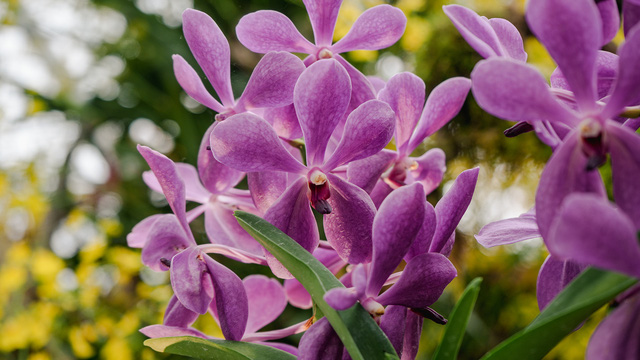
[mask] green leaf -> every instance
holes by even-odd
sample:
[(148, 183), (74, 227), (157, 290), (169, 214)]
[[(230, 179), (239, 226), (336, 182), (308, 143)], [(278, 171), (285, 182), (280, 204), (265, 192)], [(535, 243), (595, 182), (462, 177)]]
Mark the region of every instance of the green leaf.
[(295, 356), (284, 351), (268, 346), (245, 342), (241, 342), (211, 339), (210, 340), (197, 337), (185, 336), (171, 337), (148, 339), (143, 344), (150, 347), (155, 351), (187, 356), (199, 359), (250, 360), (296, 360)]
[(442, 340), (435, 351), (434, 360), (443, 360), (450, 359), (454, 360), (458, 358), (458, 353), (466, 330), (467, 324), (469, 320), (480, 290), (480, 286), (482, 282), (482, 278), (476, 278), (469, 283), (459, 300), (453, 308), (446, 326)]
[(312, 255), (284, 233), (266, 221), (255, 215), (237, 210), (235, 215), (240, 225), (284, 265), (300, 282), (310, 294), (316, 306), (328, 320), (351, 356), (354, 360), (399, 359), (388, 339), (366, 310), (359, 305), (354, 306), (344, 311), (336, 311), (324, 301), (323, 296), (331, 288), (344, 287), (334, 275)]
[(504, 341), (485, 355), (482, 360), (513, 359), (516, 353), (518, 360), (540, 359), (552, 349), (566, 336), (573, 331), (594, 312), (638, 281), (618, 273), (604, 271), (594, 268), (588, 268), (573, 281), (550, 303), (536, 319), (523, 330)]

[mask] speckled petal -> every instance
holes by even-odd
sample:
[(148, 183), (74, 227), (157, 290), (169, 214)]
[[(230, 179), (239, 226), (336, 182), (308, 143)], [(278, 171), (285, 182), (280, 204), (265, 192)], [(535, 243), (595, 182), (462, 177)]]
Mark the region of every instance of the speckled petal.
[(376, 6), (367, 10), (360, 15), (346, 36), (339, 41), (331, 48), (334, 53), (341, 53), (354, 50), (377, 50), (389, 47), (398, 41), (403, 34), (406, 26), (407, 19), (400, 9), (385, 4)]
[(183, 30), (187, 43), (198, 63), (213, 86), (221, 101), (225, 107), (232, 107), (234, 103), (234, 98), (231, 86), (230, 73), (230, 51), (228, 41), (213, 19), (206, 14), (200, 11), (192, 9), (188, 9), (183, 12)]
[(315, 51), (315, 46), (302, 36), (293, 23), (284, 15), (278, 12), (269, 10), (263, 10), (248, 14), (241, 18), (236, 28), (236, 34), (240, 42), (251, 51), (258, 53), (266, 53), (272, 51), (280, 51), (295, 52), (313, 54)]

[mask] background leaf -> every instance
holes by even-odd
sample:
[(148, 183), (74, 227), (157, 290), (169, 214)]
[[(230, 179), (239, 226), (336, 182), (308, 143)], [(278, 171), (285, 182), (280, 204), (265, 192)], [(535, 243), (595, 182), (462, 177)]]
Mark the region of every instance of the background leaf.
[(182, 336), (178, 337), (170, 337), (149, 339), (144, 342), (145, 345), (150, 347), (155, 351), (188, 356), (198, 359), (250, 360), (296, 360), (295, 356), (284, 351), (267, 346), (252, 343), (210, 339), (211, 340), (188, 336)]
[(566, 336), (573, 331), (594, 312), (639, 280), (616, 273), (604, 271), (594, 268), (588, 268), (564, 289), (531, 324), (523, 330), (504, 341), (484, 356), (483, 360), (513, 359), (516, 353), (519, 360), (540, 359), (545, 355)]
[(471, 281), (454, 307), (448, 320), (442, 340), (438, 346), (433, 358), (434, 360), (457, 359), (459, 350), (465, 333), (467, 325), (479, 294), (482, 278), (476, 278)]
[(252, 214), (236, 210), (235, 215), (241, 226), (259, 242), (287, 268), (300, 282), (310, 294), (314, 302), (328, 320), (342, 341), (347, 350), (353, 359), (398, 359), (394, 349), (382, 331), (368, 313), (359, 304), (343, 311), (336, 311), (324, 301), (323, 296), (328, 290), (338, 287), (344, 287), (332, 273), (314, 257), (291, 238), (265, 220)]

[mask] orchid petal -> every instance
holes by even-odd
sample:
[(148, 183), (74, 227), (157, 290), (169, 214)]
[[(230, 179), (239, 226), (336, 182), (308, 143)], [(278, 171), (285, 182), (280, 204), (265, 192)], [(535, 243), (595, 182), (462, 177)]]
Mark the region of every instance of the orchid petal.
[(333, 58), (340, 63), (346, 70), (349, 75), (351, 82), (351, 98), (345, 116), (365, 102), (376, 98), (376, 93), (373, 85), (366, 76), (341, 56), (338, 55)]
[(205, 314), (213, 298), (213, 288), (205, 259), (209, 255), (203, 254), (197, 247), (192, 246), (179, 253), (172, 258), (170, 275), (172, 287), (179, 301), (188, 309), (199, 314)]
[(407, 311), (405, 327), (403, 350), (401, 359), (407, 360), (412, 359), (416, 359), (418, 353), (420, 338), (422, 332), (423, 320), (422, 316), (417, 314), (412, 311)]
[(273, 108), (266, 109), (263, 115), (265, 120), (267, 120), (273, 127), (279, 137), (286, 139), (297, 139), (303, 136), (293, 104), (291, 104), (283, 107)]
[(385, 181), (379, 180), (375, 185), (373, 189), (370, 194), (370, 196), (377, 209), (383, 201), (393, 190)]
[(148, 217), (144, 219), (134, 226), (131, 231), (126, 238), (128, 246), (134, 248), (143, 248), (147, 240), (149, 234), (155, 221), (164, 215), (159, 214), (155, 214)]
[(330, 49), (335, 53), (341, 53), (354, 50), (377, 50), (389, 47), (398, 41), (403, 34), (405, 29), (407, 20), (404, 14), (400, 9), (384, 4), (368, 9), (360, 15), (347, 34)]
[(292, 156), (284, 147), (271, 126), (264, 119), (252, 114), (244, 113), (235, 115), (216, 126), (211, 133), (210, 144), (214, 156), (219, 162), (238, 170), (248, 172), (271, 171), (281, 171), (298, 173), (304, 171), (305, 167)]
[(640, 208), (638, 205), (640, 202), (640, 190), (638, 187), (638, 179), (640, 176), (640, 137), (633, 131), (614, 122), (607, 122), (606, 127), (606, 131), (609, 136), (609, 148), (612, 165), (613, 179), (613, 190), (616, 203), (629, 217), (635, 225), (636, 229), (640, 229)]
[(496, 221), (485, 225), (475, 237), (480, 244), (486, 248), (489, 248), (494, 246), (511, 244), (522, 241), (541, 237), (533, 210), (523, 214), (516, 218), (512, 218)]
[[(186, 163), (176, 163), (175, 166), (177, 171), (185, 186), (185, 199), (189, 201), (194, 201), (200, 203), (205, 203), (209, 200), (211, 193), (205, 189), (200, 181), (198, 173), (194, 166)], [(143, 179), (146, 185), (155, 191), (162, 193), (162, 188), (152, 171), (147, 171), (143, 173)]]
[(185, 328), (176, 326), (156, 325), (151, 325), (140, 329), (141, 333), (150, 338), (174, 337), (179, 336), (192, 336), (201, 338), (206, 339), (211, 339), (203, 333), (195, 329), (191, 328)]
[(418, 255), (428, 252), (437, 226), (437, 221), (435, 209), (429, 202), (425, 201), (423, 205), (424, 207), (424, 216), (420, 230), (404, 258), (407, 261)]
[(439, 252), (443, 250), (447, 241), (455, 230), (471, 201), (476, 184), (479, 172), (479, 168), (474, 168), (461, 173), (447, 193), (442, 197), (435, 207), (437, 226), (430, 248), (429, 252)]
[(640, 62), (640, 25), (631, 30), (628, 34), (625, 41), (618, 50), (619, 60), (619, 69), (615, 84), (609, 100), (605, 108), (602, 112), (602, 117), (607, 118), (611, 118), (619, 115), (625, 106), (636, 105), (640, 97), (640, 91), (638, 84), (640, 81), (640, 68), (637, 63)]
[(407, 308), (403, 306), (390, 305), (385, 309), (385, 313), (380, 318), (380, 327), (386, 335), (393, 346), (397, 354), (402, 354), (406, 327)]
[(141, 257), (143, 263), (156, 271), (166, 271), (168, 268), (165, 263), (170, 260), (181, 251), (196, 243), (192, 240), (188, 239), (182, 227), (177, 219), (174, 215), (166, 214), (159, 216), (152, 224), (147, 236), (147, 240), (142, 250)]
[(209, 205), (205, 211), (205, 229), (211, 243), (224, 245), (246, 251), (253, 254), (261, 254), (263, 250), (262, 246), (239, 225), (233, 214), (234, 209), (219, 203)]
[(193, 324), (199, 315), (196, 313), (188, 309), (181, 304), (178, 299), (174, 294), (170, 300), (165, 311), (163, 322), (164, 325), (169, 326), (175, 326), (183, 328), (186, 328)]
[(555, 0), (537, 0), (529, 3), (526, 10), (526, 19), (531, 29), (561, 69), (569, 84), (576, 98), (577, 104), (582, 111), (594, 110), (596, 97), (595, 90), (595, 57), (602, 44), (602, 21), (594, 0), (576, 0), (559, 2)]
[(275, 320), (284, 310), (287, 304), (287, 299), (282, 286), (277, 280), (268, 278), (263, 275), (250, 275), (243, 280), (244, 285), (249, 303), (248, 304), (248, 320), (246, 328), (246, 333), (253, 333)]
[(286, 279), (284, 282), (285, 291), (289, 302), (292, 306), (302, 309), (307, 309), (311, 308), (313, 304), (311, 296), (297, 279), (293, 278), (294, 279)]
[(276, 171), (271, 171), (269, 172), (252, 172), (247, 175), (248, 186), (254, 203), (256, 207), (261, 213), (265, 213), (282, 194), (283, 194), (287, 187), (287, 173)]
[(182, 56), (176, 54), (172, 56), (173, 62), (173, 68), (176, 79), (184, 91), (192, 98), (201, 104), (217, 112), (221, 112), (224, 111), (224, 107), (207, 91), (202, 81), (196, 71), (186, 62)]
[(373, 258), (369, 274), (366, 296), (377, 296), (386, 280), (398, 266), (416, 238), (422, 226), (425, 216), (425, 208), (426, 196), (422, 188), (418, 183), (395, 189), (382, 203), (375, 217), (373, 224)]
[(424, 81), (412, 73), (405, 72), (396, 75), (392, 77), (378, 95), (378, 99), (385, 102), (390, 105), (395, 114), (396, 126), (395, 141), (399, 154), (406, 155), (411, 151), (406, 149), (409, 140), (419, 119), (424, 105), (425, 97), (425, 86)]
[(475, 50), (484, 58), (495, 57), (505, 55), (498, 39), (497, 35), (487, 19), (480, 16), (470, 9), (460, 5), (447, 5), (442, 7), (446, 14), (463, 37), (471, 47)]
[(552, 95), (544, 77), (532, 66), (512, 60), (503, 58), (493, 58), (479, 62), (471, 73), (472, 89), (475, 99), (484, 110), (495, 116), (512, 121), (523, 121), (546, 120), (577, 125), (578, 118)]
[(340, 165), (356, 160), (363, 159), (376, 154), (382, 150), (389, 142), (393, 136), (394, 126), (394, 114), (390, 107), (386, 103), (376, 100), (370, 100), (359, 107), (349, 114), (341, 141), (332, 155), (322, 167), (325, 171), (330, 171)]
[(344, 347), (340, 339), (331, 326), (325, 316), (314, 323), (303, 335), (298, 346), (299, 350), (299, 355), (298, 359), (303, 360), (343, 360), (343, 355)]
[(245, 47), (254, 52), (259, 53), (266, 53), (272, 51), (281, 51), (305, 53), (313, 54), (316, 47), (303, 37), (296, 28), (294, 24), (284, 15), (276, 11), (262, 10), (242, 16), (236, 28), (236, 34), (238, 39)]
[(329, 182), (331, 195), (328, 201), (333, 210), (330, 214), (324, 216), (324, 227), (327, 239), (342, 259), (351, 264), (357, 264), (371, 260), (372, 246), (371, 230), (375, 214), (375, 206), (364, 190), (331, 174), (327, 174)]
[[(598, 51), (596, 59), (597, 87), (597, 98), (602, 99), (608, 95), (613, 87), (614, 82), (617, 76), (619, 65), (619, 58), (617, 55), (607, 51)], [(556, 68), (552, 74), (551, 73), (550, 81), (552, 88), (557, 88), (570, 91), (571, 90), (566, 79), (560, 70), (560, 68)]]
[(429, 194), (439, 186), (446, 170), (446, 156), (443, 150), (438, 148), (434, 148), (429, 150), (418, 158), (409, 158), (415, 161), (418, 166), (414, 171), (410, 169), (408, 174), (412, 179), (412, 180), (420, 183), (423, 187), (426, 194)]
[[(249, 308), (247, 295), (242, 281), (236, 274), (207, 255), (204, 254), (207, 269), (213, 283), (213, 288), (215, 295), (215, 306), (219, 324), (225, 339), (236, 341), (240, 341), (245, 331), (248, 319)], [(175, 290), (175, 284), (173, 274), (172, 277), (172, 285)], [(182, 279), (177, 280), (182, 282)]]
[(316, 61), (302, 73), (294, 89), (294, 103), (296, 111), (304, 136), (306, 147), (307, 159), (309, 166), (316, 166), (322, 164), (329, 138), (345, 112), (349, 103), (351, 91), (351, 85), (348, 74), (342, 65), (331, 59)]
[(206, 14), (200, 11), (192, 9), (188, 9), (183, 12), (183, 31), (187, 42), (191, 51), (202, 69), (213, 86), (221, 101), (225, 107), (232, 107), (234, 103), (234, 98), (231, 86), (230, 75), (230, 51), (228, 42), (224, 35), (213, 19)]
[(640, 358), (640, 320), (640, 296), (637, 295), (626, 300), (616, 308), (598, 325), (589, 342), (586, 354), (586, 359), (591, 360), (620, 359), (621, 360), (632, 360)]
[(580, 140), (576, 131), (565, 137), (564, 142), (555, 150), (542, 173), (536, 195), (536, 217), (540, 233), (546, 242), (551, 224), (556, 217), (559, 208), (566, 196), (574, 192), (593, 192), (605, 196), (604, 185), (598, 171), (586, 171), (587, 158), (579, 145)]
[(538, 275), (536, 290), (537, 294), (538, 306), (541, 311), (579, 274), (587, 267), (570, 260), (563, 261), (552, 256), (548, 256), (541, 268)]
[(193, 239), (186, 217), (186, 209), (185, 186), (182, 179), (178, 173), (175, 163), (164, 155), (145, 146), (138, 145), (137, 148), (140, 153), (147, 162), (156, 177), (167, 200), (172, 210), (182, 225), (188, 238)]
[(463, 77), (456, 77), (447, 80), (435, 87), (429, 96), (415, 131), (411, 137), (410, 144), (408, 148), (408, 152), (413, 151), (427, 137), (434, 133), (449, 122), (453, 117), (457, 115), (464, 103), (471, 86), (471, 80)]
[(310, 18), (314, 35), (315, 42), (318, 47), (329, 46), (331, 45), (333, 38), (334, 31), (339, 10), (342, 2), (342, 0), (324, 0), (320, 1), (316, 0), (302, 0), (305, 6)]
[(201, 180), (207, 190), (214, 194), (221, 194), (237, 185), (244, 177), (244, 173), (222, 164), (215, 159), (210, 149), (206, 149), (210, 146), (210, 137), (214, 127), (220, 122), (214, 122), (207, 130), (204, 135), (200, 145), (197, 162), (198, 172)]
[(526, 62), (528, 56), (524, 49), (522, 37), (515, 26), (510, 22), (501, 18), (493, 18), (488, 20), (490, 24), (497, 36), (503, 51), (503, 55), (519, 61)]
[(447, 285), (456, 277), (457, 273), (456, 269), (446, 257), (438, 253), (425, 253), (417, 256), (407, 263), (399, 280), (390, 288), (376, 299), (381, 305), (400, 305), (415, 308), (424, 308), (432, 304), (437, 301)]
[(334, 288), (327, 291), (323, 297), (327, 304), (336, 310), (345, 310), (349, 308), (355, 304), (358, 299), (358, 295), (354, 288)]
[(353, 161), (348, 164), (347, 173), (347, 180), (351, 183), (363, 189), (370, 194), (380, 177), (392, 163), (396, 158), (396, 153), (389, 150), (382, 150), (379, 153), (364, 159)]
[(248, 82), (242, 95), (238, 100), (237, 106), (244, 109), (263, 108), (272, 108), (285, 106), (293, 103), (293, 90), (297, 80), (300, 75), (306, 68), (299, 58), (287, 52), (270, 52), (263, 57), (256, 66)]
[(575, 193), (566, 197), (549, 232), (550, 236), (545, 240), (550, 253), (561, 259), (568, 259), (610, 270), (621, 272), (636, 277), (640, 277), (640, 246), (637, 240), (636, 228), (631, 220), (619, 209), (614, 207), (605, 199), (593, 194)]
[(640, 23), (640, 1), (627, 0), (623, 2), (622, 6), (623, 18), (623, 29), (626, 37), (635, 26), (636, 24)]
[(620, 27), (620, 14), (617, 5), (616, 0), (601, 0), (596, 3), (602, 22), (602, 42), (601, 46), (608, 44), (616, 35)]
[[(366, 76), (366, 78), (372, 86), (374, 90), (374, 94), (379, 94), (380, 90), (386, 86), (386, 82), (382, 78), (375, 76)], [(353, 80), (352, 78), (352, 82), (353, 84)]]
[[(265, 213), (263, 218), (292, 238), (308, 251), (311, 252), (318, 246), (319, 240), (317, 225), (309, 203), (309, 199), (307, 195), (308, 190), (308, 186), (306, 178), (301, 177), (291, 184), (278, 200)], [(276, 276), (283, 278), (292, 278), (291, 274), (271, 254), (267, 253), (267, 260), (270, 267)]]

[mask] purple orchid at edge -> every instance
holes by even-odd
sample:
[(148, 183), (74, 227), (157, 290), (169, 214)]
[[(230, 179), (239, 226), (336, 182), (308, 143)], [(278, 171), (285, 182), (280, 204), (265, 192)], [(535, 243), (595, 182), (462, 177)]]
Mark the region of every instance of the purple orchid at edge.
[(179, 55), (173, 55), (175, 77), (187, 94), (200, 103), (217, 112), (216, 120), (223, 120), (232, 115), (256, 108), (273, 108), (285, 106), (291, 104), (293, 87), (298, 77), (305, 67), (301, 60), (294, 55), (283, 52), (275, 52), (265, 55), (257, 65), (243, 93), (236, 102), (232, 92), (230, 76), (230, 54), (229, 45), (224, 35), (214, 21), (205, 13), (192, 9), (187, 9), (183, 14), (183, 26), (185, 38), (193, 54), (220, 98), (220, 103), (208, 92), (195, 70)]
[(620, 59), (618, 76), (606, 104), (596, 103), (595, 66), (598, 49), (601, 44), (601, 22), (596, 5), (588, 0), (560, 4), (546, 0), (539, 0), (529, 4), (527, 18), (534, 32), (551, 53), (573, 91), (579, 112), (571, 110), (552, 96), (544, 79), (532, 67), (505, 59), (490, 59), (479, 62), (472, 74), (472, 89), (480, 105), (491, 113), (504, 118), (517, 121), (537, 118), (564, 123), (574, 129), (555, 152), (543, 172), (536, 197), (536, 209), (539, 228), (545, 242), (553, 241), (550, 231), (560, 205), (567, 195), (575, 191), (605, 194), (598, 172), (591, 171), (604, 162), (608, 152), (612, 159), (614, 195), (619, 206), (633, 219), (636, 226), (640, 228), (640, 209), (636, 206), (640, 199), (640, 193), (635, 185), (639, 170), (640, 138), (632, 131), (612, 119), (623, 111), (624, 107), (633, 104), (640, 96), (640, 91), (637, 85), (640, 75), (637, 62), (640, 57), (640, 26), (633, 29), (619, 51)]
[[(391, 140), (394, 126), (394, 115), (388, 104), (375, 100), (367, 101), (348, 115), (342, 139), (333, 153), (326, 158), (327, 144), (335, 128), (347, 109), (351, 91), (350, 80), (346, 71), (335, 59), (319, 60), (306, 69), (298, 80), (294, 93), (294, 105), (305, 138), (307, 166), (303, 165), (286, 150), (269, 124), (260, 117), (249, 114), (236, 115), (232, 120), (216, 126), (211, 135), (211, 148), (216, 159), (222, 163), (242, 171), (253, 172), (280, 171), (299, 175), (298, 179), (292, 182), (282, 195), (265, 214), (264, 218), (286, 233), (312, 253), (319, 241), (317, 226), (309, 204), (324, 215), (324, 226), (328, 241), (345, 261), (353, 264), (368, 261), (371, 255), (371, 226), (376, 209), (366, 192), (331, 173), (337, 167), (376, 154)], [(289, 278), (288, 272), (268, 254), (272, 269), (280, 276)]]

